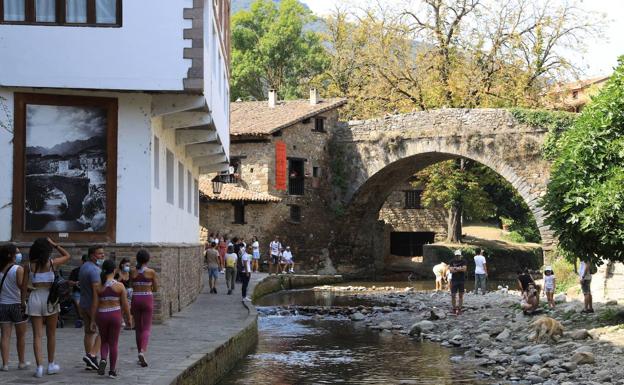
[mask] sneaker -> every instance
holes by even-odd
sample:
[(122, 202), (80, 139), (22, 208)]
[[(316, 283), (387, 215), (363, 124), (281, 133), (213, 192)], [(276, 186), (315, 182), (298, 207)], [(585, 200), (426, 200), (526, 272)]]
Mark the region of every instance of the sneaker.
[(146, 361), (143, 353), (139, 353), (138, 357), (139, 365), (142, 367), (147, 367), (148, 365), (147, 361)]
[(100, 360), (98, 370), (98, 374), (103, 376), (104, 374), (105, 376), (105, 370), (107, 365), (107, 361), (105, 360)]
[(88, 354), (86, 354), (83, 358), (83, 360), (87, 366), (87, 369), (90, 370), (98, 370), (98, 365), (97, 358)]
[(214, 290), (214, 294), (217, 294), (217, 290), (216, 287), (212, 290)]
[(243, 301), (251, 302), (251, 299), (249, 297), (245, 297), (244, 296)]
[(47, 370), (47, 374), (50, 375), (56, 374), (60, 372), (60, 367), (58, 364), (54, 363), (49, 363), (48, 366)]
[(42, 378), (43, 376), (43, 366), (37, 366), (36, 370), (34, 374), (34, 377), (37, 378)]
[(227, 294), (230, 295), (232, 294), (232, 290), (230, 290), (232, 289), (228, 290)]
[(118, 378), (118, 374), (116, 370), (115, 371), (111, 370), (110, 372), (109, 370), (108, 377), (112, 379), (116, 379)]
[(2, 368), (1, 366), (0, 371), (8, 372), (9, 370), (9, 369), (8, 365), (2, 365)]
[(18, 369), (20, 370), (24, 370), (29, 368), (30, 366), (30, 362), (25, 362), (23, 363), (19, 363), (18, 365)]

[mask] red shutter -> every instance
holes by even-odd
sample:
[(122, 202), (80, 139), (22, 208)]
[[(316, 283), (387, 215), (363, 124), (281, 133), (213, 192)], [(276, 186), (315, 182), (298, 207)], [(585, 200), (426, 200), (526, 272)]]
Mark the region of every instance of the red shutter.
[(275, 144), (275, 154), (276, 158), (275, 163), (275, 189), (279, 191), (287, 191), (287, 163), (286, 146), (285, 142), (281, 141), (277, 141)]

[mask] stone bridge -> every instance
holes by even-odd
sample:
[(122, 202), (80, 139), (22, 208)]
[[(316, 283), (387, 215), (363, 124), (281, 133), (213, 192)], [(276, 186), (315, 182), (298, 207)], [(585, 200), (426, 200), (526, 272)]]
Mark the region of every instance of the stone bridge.
[[(352, 263), (358, 266), (379, 265), (383, 248), (383, 227), (378, 221), (378, 213), (389, 194), (400, 184), (419, 171), (437, 162), (458, 158), (468, 158), (489, 167), (508, 181), (515, 188), (531, 210), (538, 225), (544, 247), (548, 249), (554, 242), (553, 234), (544, 223), (545, 215), (538, 205), (540, 196), (545, 192), (550, 172), (550, 163), (542, 157), (542, 145), (548, 130), (519, 123), (506, 109), (441, 109), (393, 116), (372, 120), (351, 122), (335, 134), (334, 156), (346, 182), (346, 187), (338, 193), (346, 209), (345, 221), (338, 235), (332, 260), (336, 263)], [(348, 262), (344, 256), (350, 256)]]
[(36, 183), (49, 186), (54, 187), (63, 192), (67, 200), (68, 209), (67, 209), (66, 216), (73, 219), (78, 219), (81, 215), (83, 201), (89, 192), (89, 178), (83, 177), (45, 174), (34, 174), (32, 175), (27, 175), (25, 180), (27, 191), (30, 184)]

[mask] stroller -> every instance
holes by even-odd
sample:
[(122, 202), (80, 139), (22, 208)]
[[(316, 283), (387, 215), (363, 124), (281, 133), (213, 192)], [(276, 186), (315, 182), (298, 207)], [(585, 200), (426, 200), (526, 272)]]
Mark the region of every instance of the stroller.
[[(78, 321), (81, 322), (78, 310), (75, 306), (71, 295), (63, 295), (60, 299), (59, 304), (60, 310), (58, 319), (57, 324), (57, 328), (64, 328), (66, 318), (70, 318), (71, 313), (75, 314), (72, 318), (76, 319), (76, 327), (78, 327)], [(59, 276), (64, 279), (64, 275), (62, 270), (59, 270)]]

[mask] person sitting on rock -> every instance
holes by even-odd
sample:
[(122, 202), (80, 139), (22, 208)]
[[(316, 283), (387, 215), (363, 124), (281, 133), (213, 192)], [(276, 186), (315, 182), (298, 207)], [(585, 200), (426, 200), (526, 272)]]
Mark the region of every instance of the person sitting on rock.
[(539, 293), (538, 286), (531, 282), (528, 286), (526, 291), (523, 291), (521, 302), (521, 307), (525, 315), (533, 314), (538, 309), (539, 303)]
[(447, 277), (447, 275), (449, 267), (448, 266), (445, 262), (441, 262), (433, 267), (433, 272), (435, 276), (435, 290), (437, 291), (441, 291), (442, 289), (443, 283), (445, 280), (448, 284)]

